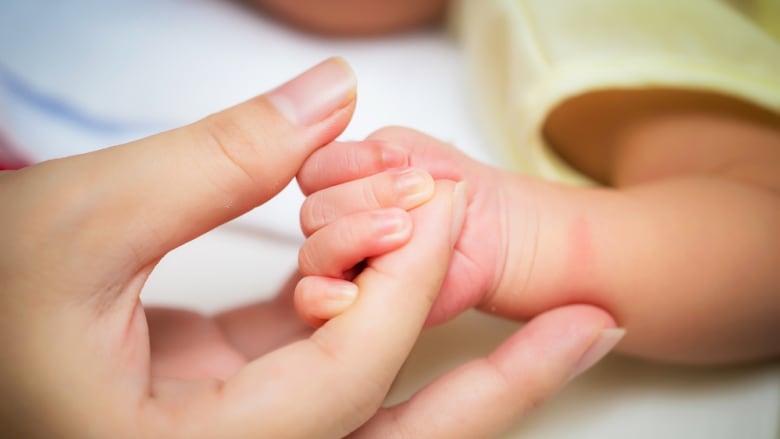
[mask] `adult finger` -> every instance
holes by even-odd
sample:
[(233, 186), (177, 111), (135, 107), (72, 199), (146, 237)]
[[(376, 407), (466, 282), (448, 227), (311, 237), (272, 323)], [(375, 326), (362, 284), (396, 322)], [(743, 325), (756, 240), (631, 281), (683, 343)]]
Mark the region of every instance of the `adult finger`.
[(615, 321), (602, 310), (591, 306), (576, 305), (557, 309), (538, 316), (526, 325), (487, 357), (472, 361), (439, 378), (408, 401), (381, 411), (350, 438), (360, 438), (477, 438), (495, 437), (531, 410), (537, 407), (554, 394), (571, 379), (597, 362), (619, 342), (625, 331), (615, 328)]
[(357, 142), (334, 142), (314, 152), (303, 165), (297, 176), (298, 183), (303, 193), (307, 195), (325, 188), (375, 174), (389, 169), (407, 167), (409, 160), (408, 153), (404, 147), (380, 140), (365, 140)]
[(253, 362), (222, 386), (218, 405), (229, 422), (220, 426), (220, 433), (229, 438), (247, 431), (282, 431), (286, 437), (341, 437), (355, 429), (369, 418), (379, 406), (415, 341), (443, 281), (453, 249), (453, 240), (462, 226), (465, 204), (465, 194), (451, 182), (438, 183), (436, 195), (430, 202), (413, 211), (414, 230), (411, 240), (402, 248), (369, 261), (366, 269), (354, 280), (360, 292), (356, 301), (349, 309), (317, 330), (310, 339), (288, 346)]
[[(173, 248), (218, 225), (243, 213), (267, 200), (283, 188), (297, 172), (305, 159), (317, 148), (332, 141), (346, 126), (355, 106), (355, 78), (346, 63), (339, 59), (330, 59), (316, 66), (289, 82), (263, 95), (184, 127), (131, 143), (22, 170), (14, 178), (27, 179), (27, 184), (17, 185), (25, 194), (17, 194), (19, 218), (35, 218), (37, 222), (53, 230), (47, 236), (67, 240), (63, 247), (71, 252), (76, 245), (85, 256), (93, 254), (104, 260), (106, 242), (111, 242), (112, 259), (124, 268), (136, 269), (155, 260)], [(48, 218), (57, 219), (55, 224), (45, 223)]]
[(434, 180), (425, 170), (413, 168), (398, 168), (324, 189), (312, 194), (304, 201), (300, 214), (301, 227), (307, 237), (324, 226), (343, 216), (358, 212), (383, 208), (396, 207), (407, 210), (418, 206), (431, 198), (434, 188)]

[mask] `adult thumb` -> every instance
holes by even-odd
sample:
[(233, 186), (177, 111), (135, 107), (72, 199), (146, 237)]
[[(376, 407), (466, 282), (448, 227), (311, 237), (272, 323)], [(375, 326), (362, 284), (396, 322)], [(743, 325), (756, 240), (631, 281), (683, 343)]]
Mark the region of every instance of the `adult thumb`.
[[(355, 78), (349, 66), (341, 59), (334, 58), (325, 61), (269, 92), (187, 126), (134, 142), (83, 155), (45, 163), (20, 171), (15, 187), (27, 193), (16, 193), (15, 200), (26, 200), (18, 207), (34, 218), (50, 218), (49, 230), (59, 239), (76, 243), (82, 254), (100, 256), (111, 250), (111, 258), (127, 268), (128, 257), (132, 258), (131, 271), (153, 262), (175, 247), (265, 202), (286, 186), (312, 151), (338, 137), (349, 121), (355, 106)], [(61, 247), (72, 250), (74, 246), (65, 244)]]

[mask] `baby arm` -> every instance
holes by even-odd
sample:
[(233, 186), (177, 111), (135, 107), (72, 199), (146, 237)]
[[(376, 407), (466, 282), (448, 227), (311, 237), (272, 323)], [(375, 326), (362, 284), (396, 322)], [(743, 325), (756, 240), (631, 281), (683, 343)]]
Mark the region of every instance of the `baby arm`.
[[(512, 180), (512, 191), (533, 191), (534, 198), (530, 206), (512, 202), (510, 210), (512, 229), (535, 239), (524, 244), (510, 236), (505, 275), (495, 293), (484, 302), (488, 308), (513, 318), (524, 318), (561, 303), (588, 303), (600, 306), (612, 313), (629, 330), (621, 351), (659, 360), (688, 363), (723, 363), (759, 359), (778, 354), (777, 335), (779, 330), (777, 316), (780, 311), (778, 256), (780, 245), (780, 204), (775, 194), (725, 177), (702, 175), (687, 175), (616, 190), (566, 188), (521, 178)], [(536, 224), (528, 227), (523, 218), (528, 208), (537, 215)], [(531, 254), (523, 245), (534, 245)]]
[[(780, 201), (780, 118), (740, 101), (719, 95), (688, 91), (648, 90), (644, 91), (601, 92), (575, 99), (555, 111), (549, 120), (545, 134), (569, 162), (617, 189), (569, 189), (540, 184), (539, 195), (546, 205), (537, 258), (546, 270), (535, 273), (526, 294), (560, 293), (602, 302), (627, 322), (636, 322), (624, 351), (672, 361), (718, 363), (758, 359), (780, 354), (777, 336), (780, 332)], [(557, 241), (569, 248), (564, 258), (551, 251)]]
[[(779, 354), (774, 335), (780, 331), (776, 317), (780, 312), (780, 269), (780, 205), (774, 191), (727, 174), (681, 172), (674, 176), (649, 180), (616, 190), (605, 188), (570, 188), (508, 173), (476, 163), (443, 143), (410, 130), (390, 127), (373, 135), (373, 148), (334, 143), (311, 156), (298, 177), (304, 192), (311, 192), (378, 172), (380, 161), (370, 159), (385, 149), (405, 149), (410, 165), (425, 168), (436, 178), (467, 180), (469, 205), (463, 230), (445, 284), (428, 322), (441, 322), (474, 304), (491, 313), (524, 320), (551, 308), (574, 303), (594, 304), (610, 311), (628, 332), (620, 348), (625, 352), (664, 361), (691, 363), (719, 363), (759, 359)], [(324, 166), (339, 170), (324, 179), (310, 170)], [(771, 180), (772, 172), (749, 172), (763, 181)], [(767, 156), (755, 163), (778, 168)]]

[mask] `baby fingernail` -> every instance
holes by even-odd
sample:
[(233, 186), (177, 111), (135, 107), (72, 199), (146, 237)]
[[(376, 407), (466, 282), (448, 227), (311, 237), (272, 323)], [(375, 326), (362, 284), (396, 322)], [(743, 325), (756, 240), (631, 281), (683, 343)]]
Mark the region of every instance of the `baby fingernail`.
[(310, 126), (325, 119), (339, 109), (347, 105), (355, 96), (356, 79), (350, 67), (342, 58), (330, 58), (301, 74), (295, 78), (268, 93), (267, 98), (286, 119), (299, 126)]
[(411, 168), (397, 170), (395, 177), (395, 189), (396, 193), (399, 197), (399, 207), (406, 209), (410, 209), (418, 206), (431, 199), (434, 193), (434, 182), (432, 177), (425, 171), (421, 169)]
[(622, 328), (610, 328), (602, 330), (600, 334), (593, 343), (577, 362), (571, 374), (569, 379), (572, 379), (589, 369), (609, 353), (620, 341), (624, 337), (626, 330)]
[(453, 208), (451, 228), (451, 245), (454, 246), (459, 239), (465, 220), (467, 209), (468, 200), (467, 199), (467, 193), (468, 185), (464, 180), (460, 182), (456, 183), (453, 193)]

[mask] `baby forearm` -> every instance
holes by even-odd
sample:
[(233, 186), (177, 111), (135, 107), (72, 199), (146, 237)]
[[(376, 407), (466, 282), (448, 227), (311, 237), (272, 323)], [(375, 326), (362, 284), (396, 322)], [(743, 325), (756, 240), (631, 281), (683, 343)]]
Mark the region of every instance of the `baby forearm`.
[(523, 200), (512, 204), (511, 242), (505, 275), (495, 294), (482, 306), (522, 319), (549, 308), (572, 303), (591, 303), (609, 310), (629, 332), (621, 348), (626, 352), (660, 360), (691, 363), (717, 363), (750, 360), (780, 354), (777, 336), (780, 332), (780, 200), (775, 193), (727, 178), (714, 176), (680, 176), (619, 190), (569, 188), (519, 177), (514, 180), (510, 196)]

